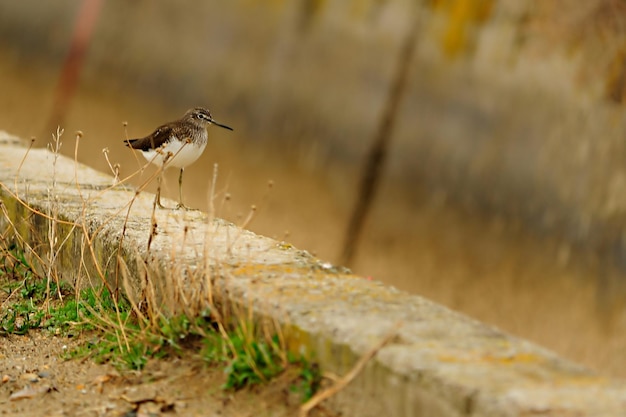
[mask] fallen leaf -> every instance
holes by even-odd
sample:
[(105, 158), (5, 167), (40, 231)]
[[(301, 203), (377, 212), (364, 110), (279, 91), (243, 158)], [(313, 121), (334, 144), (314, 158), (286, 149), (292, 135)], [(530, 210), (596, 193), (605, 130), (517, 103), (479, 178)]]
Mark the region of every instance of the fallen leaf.
[(91, 385), (95, 385), (97, 390), (100, 395), (103, 391), (103, 386), (105, 383), (110, 381), (116, 378), (116, 375), (110, 374), (105, 374), (97, 377), (91, 382)]
[(34, 397), (48, 392), (53, 389), (51, 386), (43, 384), (45, 385), (27, 386), (22, 389), (12, 394), (9, 398), (11, 401), (15, 401), (25, 399), (29, 399)]

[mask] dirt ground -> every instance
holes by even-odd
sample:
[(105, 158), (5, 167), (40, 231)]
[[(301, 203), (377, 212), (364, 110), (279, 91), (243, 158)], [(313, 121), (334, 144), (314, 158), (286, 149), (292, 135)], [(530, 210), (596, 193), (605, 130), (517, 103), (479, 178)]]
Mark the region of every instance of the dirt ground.
[(293, 375), (286, 374), (265, 386), (236, 392), (224, 391), (219, 388), (226, 381), (222, 370), (209, 368), (190, 352), (184, 359), (151, 360), (143, 371), (119, 372), (109, 365), (99, 365), (88, 359), (80, 360), (76, 359), (64, 360), (59, 356), (76, 345), (89, 334), (73, 338), (52, 335), (44, 331), (32, 331), (25, 336), (0, 337), (0, 415), (28, 417), (33, 416), (146, 416), (174, 415), (189, 416), (290, 416), (297, 415), (299, 403), (289, 390), (289, 380)]

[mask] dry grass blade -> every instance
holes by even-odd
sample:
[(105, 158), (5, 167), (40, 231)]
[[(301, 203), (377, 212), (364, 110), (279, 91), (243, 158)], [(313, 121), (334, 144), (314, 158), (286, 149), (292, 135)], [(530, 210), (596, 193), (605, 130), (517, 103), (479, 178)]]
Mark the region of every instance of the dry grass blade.
[[(142, 369), (148, 360), (174, 355), (184, 355), (186, 348), (204, 346), (201, 358), (211, 365), (224, 367), (227, 381), (221, 388), (234, 390), (267, 382), (279, 377), (302, 398), (308, 398), (319, 388), (319, 368), (303, 356), (289, 355), (281, 323), (255, 314), (251, 304), (230, 302), (221, 292), (227, 290), (230, 274), (222, 264), (214, 246), (222, 224), (217, 218), (216, 197), (221, 194), (226, 202), (231, 197), (226, 191), (218, 192), (218, 164), (213, 166), (213, 178), (209, 192), (209, 216), (171, 216), (175, 221), (160, 215), (153, 201), (151, 213), (142, 207), (145, 220), (150, 219), (149, 235), (138, 233), (140, 245), (130, 244), (131, 211), (148, 182), (161, 176), (165, 167), (161, 166), (125, 200), (97, 211), (104, 194), (117, 187), (116, 191), (131, 191), (123, 185), (139, 172), (120, 179), (107, 151), (103, 151), (106, 162), (116, 176), (114, 183), (106, 182), (95, 187), (83, 186), (78, 151), (83, 134), (77, 131), (74, 146), (74, 173), (56, 166), (69, 163), (60, 154), (62, 130), (58, 128), (48, 149), (53, 156), (50, 181), (46, 181), (44, 203), (31, 205), (28, 182), (20, 183), (19, 174), (14, 179), (14, 189), (0, 181), (0, 216), (2, 223), (0, 234), (0, 251), (6, 251), (5, 258), (8, 264), (21, 262), (22, 251), (26, 267), (34, 266), (20, 282), (11, 283), (10, 292), (1, 302), (0, 309), (23, 302), (25, 291), (41, 283), (45, 285), (34, 306), (32, 295), (27, 302), (36, 315), (28, 311), (7, 324), (8, 333), (55, 326), (60, 333), (71, 326), (73, 332), (92, 331), (96, 335), (70, 355), (111, 363), (123, 369)], [(77, 209), (68, 217), (63, 213), (66, 184), (72, 185)], [(155, 251), (153, 239), (158, 228), (173, 240), (168, 254), (161, 246)], [(227, 228), (224, 249), (230, 251), (245, 231)], [(249, 225), (258, 210), (253, 204), (242, 225)], [(77, 264), (65, 275), (64, 258)], [(213, 287), (215, 279), (224, 279), (217, 296)], [(195, 244), (197, 232), (203, 237), (201, 246)], [(191, 264), (190, 250), (200, 262)], [(29, 163), (27, 151), (19, 166)], [(110, 240), (102, 245), (105, 233)], [(273, 186), (269, 182), (266, 197)], [(139, 214), (133, 222), (142, 220)], [(289, 404), (292, 410), (299, 405)]]
[(19, 177), (19, 174), (26, 159), (34, 144), (35, 140), (36, 139), (32, 138), (26, 151), (17, 168), (14, 181), (14, 187), (16, 195), (17, 195), (18, 186), (17, 185)]

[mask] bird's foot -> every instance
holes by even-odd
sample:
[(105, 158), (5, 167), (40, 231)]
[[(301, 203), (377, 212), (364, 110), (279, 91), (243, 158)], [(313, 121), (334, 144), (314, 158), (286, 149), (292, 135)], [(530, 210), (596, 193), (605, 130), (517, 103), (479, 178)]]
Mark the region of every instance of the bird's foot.
[(178, 203), (175, 209), (178, 210), (183, 209), (181, 210), (190, 211), (198, 211), (198, 209), (192, 208), (185, 205), (181, 202), (179, 203)]

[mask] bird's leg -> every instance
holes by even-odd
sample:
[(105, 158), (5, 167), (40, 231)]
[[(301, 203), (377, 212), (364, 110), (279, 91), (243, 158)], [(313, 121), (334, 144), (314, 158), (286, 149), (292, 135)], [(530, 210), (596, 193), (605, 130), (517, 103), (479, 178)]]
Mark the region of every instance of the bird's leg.
[(167, 207), (164, 207), (161, 203), (160, 199), (161, 189), (162, 176), (162, 172), (158, 174), (157, 181), (157, 189), (155, 197), (155, 201), (157, 206), (162, 209), (164, 209)]
[(184, 205), (182, 195), (183, 195), (182, 190), (182, 183), (184, 168), (180, 168), (179, 181), (179, 203), (176, 208), (181, 209), (190, 210), (190, 208)]

